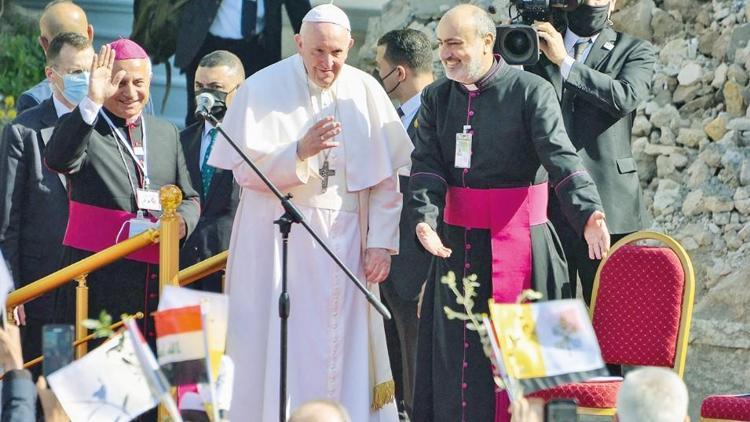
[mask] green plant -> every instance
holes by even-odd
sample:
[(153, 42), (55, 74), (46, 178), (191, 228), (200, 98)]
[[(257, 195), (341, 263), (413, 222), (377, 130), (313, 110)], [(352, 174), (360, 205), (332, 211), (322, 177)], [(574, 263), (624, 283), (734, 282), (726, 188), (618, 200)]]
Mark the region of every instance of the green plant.
[(43, 53), (36, 41), (35, 33), (21, 27), (19, 32), (15, 34), (4, 32), (0, 33), (0, 71), (0, 92), (6, 96), (17, 97), (26, 90), (35, 85), (44, 78), (44, 72), (45, 62)]
[(2, 18), (0, 22), (0, 129), (16, 117), (15, 108), (15, 101), (21, 93), (37, 84), (44, 76), (45, 57), (42, 50), (37, 43), (38, 30), (36, 22), (21, 14), (15, 13), (17, 9), (7, 0), (0, 0), (2, 7)]

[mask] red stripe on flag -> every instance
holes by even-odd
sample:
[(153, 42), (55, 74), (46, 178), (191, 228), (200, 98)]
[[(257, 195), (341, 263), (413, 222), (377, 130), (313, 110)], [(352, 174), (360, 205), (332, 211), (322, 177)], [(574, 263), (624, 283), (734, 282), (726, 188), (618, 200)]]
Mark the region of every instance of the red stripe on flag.
[(176, 334), (198, 331), (202, 330), (201, 311), (200, 305), (170, 309), (153, 313), (157, 335), (157, 337), (161, 337)]

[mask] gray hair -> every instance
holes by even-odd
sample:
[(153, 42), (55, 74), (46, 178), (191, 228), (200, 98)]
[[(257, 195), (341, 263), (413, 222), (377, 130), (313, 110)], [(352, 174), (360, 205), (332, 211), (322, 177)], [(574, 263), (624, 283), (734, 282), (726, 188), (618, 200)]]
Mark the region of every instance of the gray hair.
[(473, 13), (474, 25), (476, 29), (478, 38), (482, 38), (488, 34), (492, 34), (493, 40), (496, 36), (496, 27), (494, 22), (489, 14), (483, 8), (476, 7), (475, 13)]
[(687, 388), (681, 378), (673, 371), (665, 368), (655, 367), (645, 367), (634, 370), (626, 375), (617, 397), (617, 414), (620, 422), (683, 422), (687, 416), (688, 400)]

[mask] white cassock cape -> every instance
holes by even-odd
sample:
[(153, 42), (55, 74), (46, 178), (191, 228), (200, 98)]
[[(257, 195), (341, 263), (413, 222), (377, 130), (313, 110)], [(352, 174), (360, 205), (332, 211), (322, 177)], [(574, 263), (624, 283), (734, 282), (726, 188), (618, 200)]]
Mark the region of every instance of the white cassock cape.
[[(243, 83), (224, 119), (223, 128), (283, 192), (289, 192), (311, 226), (358, 277), (364, 281), (364, 249), (374, 247), (398, 252), (398, 226), (402, 199), (397, 186), (396, 170), (409, 163), (412, 145), (386, 93), (370, 75), (345, 64), (331, 88), (323, 91), (308, 80), (301, 57), (297, 54), (256, 73)], [(397, 421), (392, 381), (381, 317), (301, 226), (296, 225), (290, 230), (288, 276), (291, 310), (289, 321), (288, 390), (291, 410), (311, 399), (330, 399), (344, 404), (354, 421)], [(235, 178), (243, 189), (232, 232), (227, 273), (230, 308), (227, 352), (236, 364), (231, 420), (278, 421), (279, 333), (278, 301), (281, 285), (281, 236), (273, 222), (284, 213), (279, 203), (227, 142), (217, 139), (208, 164), (233, 171)], [(336, 138), (341, 144), (327, 153), (330, 167), (337, 171), (323, 194), (318, 169), (324, 163), (324, 152), (301, 162), (296, 155), (296, 144), (313, 124), (329, 114), (342, 123), (342, 133)], [(377, 284), (367, 286), (378, 295)]]

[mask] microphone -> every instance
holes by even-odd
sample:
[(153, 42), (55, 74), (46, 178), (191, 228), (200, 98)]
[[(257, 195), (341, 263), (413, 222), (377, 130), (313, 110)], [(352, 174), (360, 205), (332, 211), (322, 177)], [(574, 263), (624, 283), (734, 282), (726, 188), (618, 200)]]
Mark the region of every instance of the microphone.
[(214, 96), (207, 92), (203, 92), (196, 97), (196, 109), (194, 113), (196, 117), (203, 117), (203, 114), (209, 114), (215, 102)]

